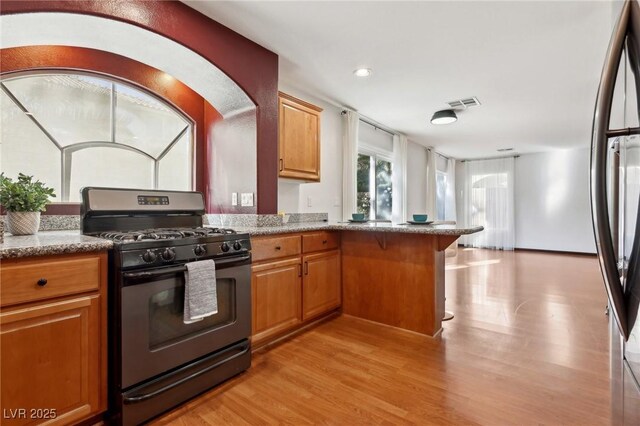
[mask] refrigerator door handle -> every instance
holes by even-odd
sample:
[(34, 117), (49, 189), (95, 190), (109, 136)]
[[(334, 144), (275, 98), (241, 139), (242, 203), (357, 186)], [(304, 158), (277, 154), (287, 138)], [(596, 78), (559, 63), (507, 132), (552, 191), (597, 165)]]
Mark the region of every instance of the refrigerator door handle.
[(613, 314), (624, 340), (628, 338), (629, 332), (624, 294), (617, 266), (617, 262), (611, 236), (607, 197), (607, 177), (608, 133), (610, 121), (611, 109), (616, 78), (627, 34), (631, 11), (631, 2), (626, 2), (611, 39), (602, 73), (596, 101), (592, 133), (590, 186), (591, 192), (591, 206), (594, 231), (599, 261), (605, 286)]

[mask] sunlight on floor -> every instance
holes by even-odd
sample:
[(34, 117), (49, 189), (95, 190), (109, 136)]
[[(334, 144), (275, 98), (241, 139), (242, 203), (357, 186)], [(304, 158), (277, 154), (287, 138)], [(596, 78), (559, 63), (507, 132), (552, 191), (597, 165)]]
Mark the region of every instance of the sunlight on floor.
[[(476, 261), (471, 261), (464, 263), (449, 263), (445, 265), (445, 270), (454, 270), (463, 269), (475, 266), (484, 266), (497, 264), (501, 263), (501, 259), (488, 259), (484, 260)], [(468, 250), (467, 248), (463, 250)]]
[(468, 265), (475, 266), (481, 266), (486, 265), (502, 263), (500, 259), (489, 259), (488, 260), (469, 262), (467, 262)]
[(445, 266), (445, 270), (451, 270), (464, 269), (469, 267), (468, 265), (460, 264), (462, 265), (454, 264), (450, 264), (452, 265), (447, 265)]

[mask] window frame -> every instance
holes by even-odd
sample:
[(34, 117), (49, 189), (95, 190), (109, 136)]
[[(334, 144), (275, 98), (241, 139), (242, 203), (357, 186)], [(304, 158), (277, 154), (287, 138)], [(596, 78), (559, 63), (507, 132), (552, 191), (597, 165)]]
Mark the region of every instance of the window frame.
[[(153, 178), (153, 189), (157, 189), (160, 164), (162, 160), (185, 134), (190, 134), (189, 149), (189, 171), (190, 179), (189, 190), (193, 190), (195, 185), (196, 122), (168, 99), (163, 98), (149, 89), (133, 83), (121, 78), (103, 73), (84, 70), (64, 69), (53, 69), (51, 70), (28, 70), (16, 72), (0, 76), (0, 86), (2, 90), (18, 109), (24, 112), (34, 124), (44, 135), (60, 152), (60, 192), (59, 197), (61, 201), (54, 204), (71, 204), (77, 202), (69, 201), (73, 155), (76, 152), (97, 147), (103, 147), (126, 150), (150, 159), (154, 161)], [(100, 79), (110, 84), (110, 108), (109, 126), (111, 130), (110, 140), (95, 140), (79, 141), (63, 146), (56, 139), (20, 101), (4, 83), (14, 80), (46, 75), (59, 75), (84, 76), (96, 79)], [(152, 98), (173, 112), (185, 122), (185, 126), (166, 146), (157, 158), (144, 151), (133, 146), (117, 142), (115, 133), (117, 104), (117, 84), (142, 93)]]

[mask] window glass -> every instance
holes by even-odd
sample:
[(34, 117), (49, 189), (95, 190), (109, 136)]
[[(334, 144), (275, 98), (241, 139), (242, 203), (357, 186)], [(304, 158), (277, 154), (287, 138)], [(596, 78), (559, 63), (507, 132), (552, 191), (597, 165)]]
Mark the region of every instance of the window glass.
[(61, 152), (45, 135), (28, 116), (24, 114), (4, 92), (0, 92), (0, 171), (13, 178), (17, 177), (20, 172), (29, 175), (33, 175), (53, 188), (56, 194), (60, 195), (61, 169)]
[(192, 156), (191, 147), (191, 136), (186, 131), (159, 162), (158, 187), (168, 190), (179, 190), (190, 187), (192, 178), (190, 174), (184, 173), (184, 171), (189, 169)]
[(359, 213), (364, 213), (366, 218), (372, 220), (391, 220), (392, 210), (392, 164), (389, 160), (379, 158), (375, 155), (359, 154), (357, 165), (357, 209)]
[(376, 162), (376, 176), (375, 180), (376, 188), (376, 219), (381, 220), (391, 220), (392, 210), (392, 166), (390, 161), (381, 160), (377, 159)]
[(61, 146), (67, 146), (74, 143), (93, 140), (111, 140), (110, 120), (111, 116), (111, 82), (104, 79), (93, 78), (82, 75), (57, 74), (55, 75), (35, 75), (3, 81), (4, 85), (10, 92), (56, 141)]
[(137, 148), (157, 158), (178, 135), (190, 124), (168, 106), (151, 96), (136, 89), (118, 84), (115, 86), (117, 101), (115, 131), (115, 137), (118, 143), (126, 144)]
[(365, 214), (365, 218), (369, 219), (371, 211), (371, 181), (370, 177), (371, 167), (371, 157), (366, 155), (359, 154), (357, 164), (357, 212)]
[(37, 73), (2, 79), (0, 126), (0, 157), (3, 173), (14, 179), (20, 172), (32, 176), (55, 189), (57, 202), (79, 202), (79, 189), (85, 186), (99, 186), (158, 189), (192, 190), (193, 177), (193, 124), (170, 104), (140, 89), (100, 75), (64, 73), (48, 74)]
[[(96, 186), (120, 188), (154, 189), (153, 174), (154, 164), (153, 160), (136, 152), (108, 147), (96, 147), (76, 151), (71, 155), (70, 182), (68, 190), (69, 202), (81, 202), (80, 189), (85, 186)], [(129, 166), (135, 164), (134, 169)]]

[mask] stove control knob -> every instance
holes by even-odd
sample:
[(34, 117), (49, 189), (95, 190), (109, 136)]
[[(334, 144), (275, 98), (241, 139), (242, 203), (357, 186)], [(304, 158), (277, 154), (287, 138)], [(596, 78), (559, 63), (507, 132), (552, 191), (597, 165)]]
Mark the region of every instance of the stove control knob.
[(229, 245), (225, 242), (221, 245), (221, 250), (224, 252), (228, 252), (230, 249)]
[(207, 250), (205, 245), (198, 245), (194, 248), (194, 252), (196, 256), (202, 256), (206, 254)]
[(234, 242), (233, 246), (234, 250), (241, 250), (242, 248), (242, 246), (240, 242), (239, 241), (235, 241), (237, 242)]
[(176, 255), (174, 250), (170, 248), (166, 248), (161, 254), (162, 259), (165, 261), (170, 261), (174, 259)]
[(147, 250), (142, 256), (142, 258), (145, 262), (150, 263), (154, 262), (157, 258), (157, 256), (155, 252), (151, 250)]

